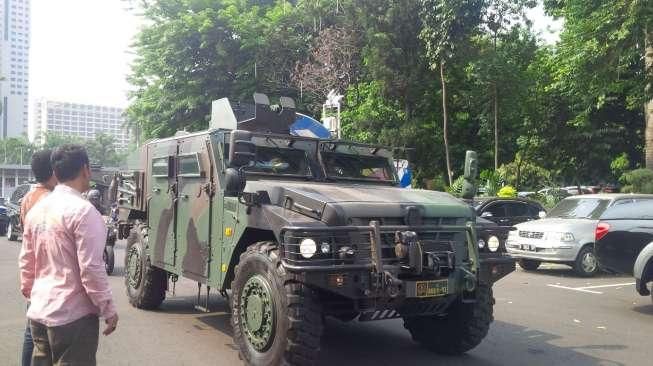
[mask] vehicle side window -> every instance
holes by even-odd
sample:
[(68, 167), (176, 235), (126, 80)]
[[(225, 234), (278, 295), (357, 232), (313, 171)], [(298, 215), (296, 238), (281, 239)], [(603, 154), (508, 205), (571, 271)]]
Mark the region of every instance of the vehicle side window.
[(191, 155), (187, 155), (179, 156), (178, 165), (179, 163), (179, 176), (200, 176), (200, 168), (198, 158), (196, 153)]
[(539, 213), (544, 210), (539, 207), (532, 204), (527, 204), (528, 210), (528, 216), (533, 217), (539, 217)]
[(492, 203), (487, 206), (483, 210), (483, 212), (487, 212), (491, 213), (493, 217), (506, 217), (506, 203), (504, 202), (495, 202), (497, 203)]
[(159, 158), (153, 158), (152, 161), (152, 173), (153, 177), (168, 177), (169, 169), (168, 162), (169, 164), (169, 158), (167, 157), (161, 157)]
[(513, 202), (508, 204), (507, 205), (507, 210), (508, 208), (507, 216), (512, 217), (519, 217), (528, 216), (529, 212), (528, 211), (528, 206), (525, 204), (517, 202)]

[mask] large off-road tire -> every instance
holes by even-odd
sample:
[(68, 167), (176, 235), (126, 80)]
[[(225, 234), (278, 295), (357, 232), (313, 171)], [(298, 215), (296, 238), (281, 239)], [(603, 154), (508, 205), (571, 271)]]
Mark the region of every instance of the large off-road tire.
[(318, 355), (323, 327), (321, 308), (316, 300), (315, 292), (299, 281), (298, 277), (285, 271), (278, 254), (278, 246), (273, 242), (261, 242), (250, 246), (240, 257), (239, 263), (235, 269), (235, 275), (232, 285), (231, 310), (234, 342), (238, 346), (241, 359), (248, 365), (265, 366), (288, 365), (313, 365)]
[(537, 260), (523, 259), (519, 259), (518, 262), (521, 268), (527, 271), (534, 271), (538, 269), (541, 264), (541, 262)]
[(12, 221), (13, 220), (10, 220), (7, 226), (6, 234), (5, 234), (8, 240), (11, 241), (17, 241), (18, 237), (14, 229), (14, 225)]
[(111, 275), (114, 269), (115, 260), (114, 247), (110, 245), (106, 245), (104, 250), (103, 257), (103, 258), (105, 262), (105, 268), (107, 275)]
[(148, 237), (147, 233), (147, 229), (140, 225), (133, 228), (127, 240), (127, 248), (125, 258), (125, 282), (127, 294), (130, 303), (134, 306), (141, 309), (155, 309), (164, 301), (167, 284), (167, 274), (164, 270), (152, 266), (146, 250)]
[(404, 326), (411, 333), (413, 340), (419, 343), (424, 347), (439, 354), (456, 355), (464, 353), (479, 345), (487, 334), (493, 318), (493, 310), (494, 300), (491, 286), (479, 285), (476, 291), (477, 301), (473, 303), (463, 303), (460, 299), (453, 303), (444, 315), (439, 315), (404, 317)]
[(573, 264), (573, 269), (579, 276), (584, 277), (591, 277), (597, 274), (599, 270), (598, 260), (595, 255), (592, 245), (587, 245), (580, 250), (575, 262)]

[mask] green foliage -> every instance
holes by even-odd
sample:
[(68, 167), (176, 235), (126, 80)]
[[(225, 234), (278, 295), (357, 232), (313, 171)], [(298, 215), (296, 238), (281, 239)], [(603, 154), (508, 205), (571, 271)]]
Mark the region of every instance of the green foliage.
[(555, 207), (559, 202), (565, 198), (565, 195), (561, 194), (561, 191), (550, 191), (549, 193), (543, 194), (538, 193), (528, 196), (528, 200), (529, 199), (539, 202), (545, 209), (545, 210), (549, 210)]
[(653, 170), (643, 168), (630, 171), (623, 174), (620, 180), (623, 185), (621, 191), (625, 193), (640, 193), (653, 194)]
[(447, 192), (457, 197), (461, 197), (462, 195), (463, 187), (465, 180), (463, 176), (460, 176), (454, 180), (452, 184), (452, 185), (447, 188)]
[(498, 197), (507, 198), (517, 197), (517, 191), (514, 187), (510, 186), (504, 186), (499, 190), (497, 195)]
[(484, 188), (484, 196), (491, 197), (497, 196), (502, 185), (502, 179), (498, 172), (493, 170), (485, 170), (480, 173), (481, 186)]
[(621, 177), (630, 167), (630, 162), (626, 153), (622, 153), (612, 160), (610, 164), (610, 168), (612, 172), (615, 177)]
[(518, 157), (518, 160), (503, 165), (498, 169), (498, 173), (503, 180), (508, 184), (513, 186), (522, 191), (537, 190), (547, 186), (551, 185), (552, 179), (551, 172), (546, 169), (531, 162), (524, 161)]

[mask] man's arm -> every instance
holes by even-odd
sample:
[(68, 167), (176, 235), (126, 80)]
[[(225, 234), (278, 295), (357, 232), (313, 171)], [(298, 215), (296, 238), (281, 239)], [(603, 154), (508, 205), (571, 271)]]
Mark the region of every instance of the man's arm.
[(25, 298), (29, 300), (31, 296), (31, 292), (35, 276), (35, 259), (33, 237), (31, 233), (31, 225), (27, 225), (24, 229), (21, 251), (19, 257), (19, 263), (21, 286), (21, 292)]
[(100, 215), (95, 209), (88, 205), (80, 214), (78, 223), (74, 227), (74, 235), (76, 243), (77, 255), (81, 281), (84, 288), (91, 301), (100, 311), (101, 318), (109, 319), (116, 316), (116, 312), (106, 272), (103, 258), (103, 254), (106, 238), (106, 227)]

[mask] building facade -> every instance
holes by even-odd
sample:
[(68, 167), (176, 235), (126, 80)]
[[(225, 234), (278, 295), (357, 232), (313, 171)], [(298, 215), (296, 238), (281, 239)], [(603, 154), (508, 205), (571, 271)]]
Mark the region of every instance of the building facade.
[(2, 109), (0, 119), (0, 137), (5, 138), (26, 135), (28, 127), (28, 103), (30, 28), (30, 0), (0, 0), (0, 77), (0, 105)]
[(85, 104), (40, 99), (35, 101), (33, 117), (29, 127), (29, 141), (39, 143), (46, 133), (51, 133), (66, 136), (74, 136), (86, 139), (93, 139), (97, 133), (104, 133), (114, 137), (117, 150), (126, 150), (131, 139), (129, 130), (125, 125), (124, 109), (116, 107)]

